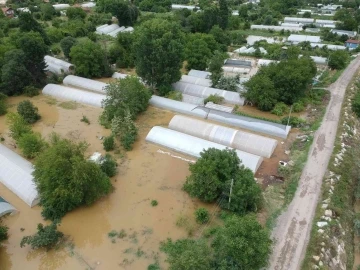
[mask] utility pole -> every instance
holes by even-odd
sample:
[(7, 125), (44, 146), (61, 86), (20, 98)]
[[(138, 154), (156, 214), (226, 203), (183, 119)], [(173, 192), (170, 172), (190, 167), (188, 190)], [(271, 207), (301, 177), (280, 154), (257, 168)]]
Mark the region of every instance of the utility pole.
[(233, 179), (231, 180), (230, 193), (229, 197), (228, 208), (230, 209), (231, 198), (233, 185), (234, 181)]
[(293, 105), (291, 105), (291, 106), (288, 118), (287, 125), (288, 127), (289, 123), (291, 114)]

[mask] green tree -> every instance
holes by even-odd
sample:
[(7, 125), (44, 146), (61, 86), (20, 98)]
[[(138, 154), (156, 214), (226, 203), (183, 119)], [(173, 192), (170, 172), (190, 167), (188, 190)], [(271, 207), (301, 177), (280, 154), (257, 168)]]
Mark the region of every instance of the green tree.
[(224, 54), (218, 51), (215, 51), (214, 55), (212, 57), (209, 62), (209, 64), (208, 71), (211, 72), (210, 78), (212, 82), (212, 85), (214, 88), (222, 76), (223, 75), (223, 71), (222, 66), (223, 68), (225, 58), (226, 58)]
[(229, 91), (237, 92), (238, 90), (238, 86), (240, 83), (240, 76), (238, 75), (234, 76), (227, 76), (229, 77), (222, 76), (215, 86), (217, 88)]
[(224, 226), (219, 228), (216, 234), (212, 245), (214, 249), (214, 255), (216, 262), (216, 269), (260, 269), (266, 266), (271, 249), (271, 242), (268, 231), (262, 228), (262, 226), (257, 221), (255, 216), (250, 215), (242, 217), (234, 216), (228, 218), (225, 222)]
[(82, 8), (76, 7), (71, 7), (66, 10), (66, 14), (70, 21), (71, 20), (81, 20), (85, 19), (86, 15), (86, 13)]
[(4, 241), (8, 239), (8, 227), (3, 225), (0, 225), (0, 244), (3, 240)]
[(110, 46), (109, 54), (109, 58), (111, 62), (112, 63), (116, 63), (117, 67), (124, 68), (130, 67), (134, 67), (134, 51), (133, 47), (134, 39), (134, 35), (131, 33), (119, 33), (117, 37), (117, 41), (111, 48)]
[(355, 96), (352, 102), (352, 111), (358, 116), (356, 117), (360, 117), (360, 92), (357, 92), (355, 95)]
[(43, 3), (45, 4), (41, 4), (40, 7), (42, 18), (42, 20), (47, 21), (51, 20), (55, 14), (56, 12), (52, 4), (48, 3)]
[(103, 146), (105, 151), (110, 151), (114, 150), (115, 144), (114, 138), (111, 134), (110, 136), (104, 138), (103, 142)]
[(1, 93), (0, 94), (0, 116), (5, 115), (7, 112), (7, 107), (6, 102), (7, 96)]
[(17, 144), (23, 155), (27, 158), (34, 158), (40, 154), (44, 149), (46, 146), (46, 144), (39, 133), (30, 132), (22, 135), (17, 142)]
[(66, 58), (70, 58), (70, 53), (71, 49), (77, 42), (78, 41), (74, 38), (69, 36), (70, 37), (66, 37), (61, 40), (60, 43), (61, 48)]
[(46, 29), (46, 33), (49, 39), (52, 44), (60, 42), (64, 36), (64, 35), (61, 29), (53, 27), (51, 27)]
[(205, 41), (201, 39), (198, 39), (188, 43), (185, 48), (185, 53), (187, 62), (187, 66), (186, 67), (188, 70), (192, 69), (201, 70), (205, 70), (207, 66), (209, 59), (210, 58), (212, 54), (210, 49)]
[(58, 224), (54, 222), (52, 224), (45, 226), (43, 224), (39, 223), (37, 227), (37, 231), (34, 235), (30, 236), (24, 236), (22, 239), (20, 244), (21, 248), (27, 245), (30, 245), (32, 249), (37, 249), (44, 248), (47, 250), (49, 250), (53, 248), (61, 241), (64, 236), (63, 232), (58, 231), (57, 228)]
[[(164, 87), (168, 87), (173, 83), (179, 80), (181, 76), (180, 70), (182, 66), (183, 56), (183, 35), (181, 31), (181, 28), (177, 23), (161, 19), (153, 19), (143, 23), (135, 32), (135, 41), (134, 43), (136, 60), (135, 63), (137, 74), (143, 79), (145, 83), (154, 88)], [(167, 93), (162, 93), (160, 94), (164, 95)]]
[(229, 15), (230, 17), (230, 11), (226, 0), (219, 0), (219, 19), (219, 25), (222, 29), (226, 29), (228, 25)]
[(60, 218), (70, 211), (81, 205), (89, 205), (93, 203), (101, 197), (107, 195), (111, 190), (111, 186), (110, 179), (101, 170), (99, 165), (85, 159), (84, 153), (87, 147), (86, 143), (79, 143), (77, 144), (66, 139), (62, 139), (54, 134), (50, 139), (50, 145), (42, 152), (38, 156), (35, 161), (34, 180), (39, 194), (40, 202), (43, 208), (42, 215), (47, 219), (54, 220)]
[(33, 105), (29, 100), (24, 100), (18, 104), (17, 109), (18, 114), (29, 124), (35, 123), (37, 121), (42, 117), (38, 114), (38, 108)]
[(126, 150), (131, 150), (133, 145), (137, 138), (138, 133), (138, 129), (133, 121), (129, 110), (127, 110), (124, 117), (116, 116), (112, 119), (111, 123), (111, 127), (112, 133), (115, 137), (119, 138), (121, 144), (124, 148)]
[(345, 68), (349, 60), (349, 53), (345, 51), (343, 51), (337, 50), (339, 51), (335, 51), (330, 54), (328, 62), (328, 66), (332, 69), (341, 69)]
[(76, 67), (76, 74), (87, 78), (98, 77), (104, 76), (109, 69), (109, 67), (106, 62), (106, 58), (105, 53), (99, 44), (94, 43), (90, 40), (86, 40), (79, 42), (73, 46), (70, 51), (70, 57), (72, 62)]
[(117, 164), (113, 157), (109, 154), (106, 154), (103, 160), (100, 165), (101, 170), (109, 177), (112, 177), (116, 175), (116, 170)]
[(42, 26), (33, 18), (31, 13), (27, 12), (21, 12), (19, 15), (19, 27), (21, 32), (32, 32), (30, 31), (38, 32), (41, 36), (46, 44), (49, 45), (50, 43)]
[(204, 208), (198, 208), (195, 212), (195, 216), (196, 222), (200, 224), (204, 224), (208, 222), (210, 218), (210, 216), (208, 210)]
[(119, 25), (129, 26), (133, 25), (136, 21), (139, 15), (139, 12), (136, 6), (132, 2), (121, 0), (101, 0), (97, 2), (97, 10), (105, 13), (109, 12), (118, 19)]
[(25, 134), (30, 133), (32, 132), (31, 128), (28, 124), (19, 114), (15, 113), (8, 113), (6, 117), (7, 118), (7, 122), (9, 126), (10, 136), (12, 138), (16, 141), (17, 141)]
[(167, 241), (161, 243), (160, 250), (167, 254), (167, 260), (166, 260), (169, 264), (169, 270), (188, 270), (192, 269), (201, 270), (207, 270), (211, 269), (211, 251), (207, 244), (203, 240), (181, 239), (174, 242), (170, 239), (167, 239)]

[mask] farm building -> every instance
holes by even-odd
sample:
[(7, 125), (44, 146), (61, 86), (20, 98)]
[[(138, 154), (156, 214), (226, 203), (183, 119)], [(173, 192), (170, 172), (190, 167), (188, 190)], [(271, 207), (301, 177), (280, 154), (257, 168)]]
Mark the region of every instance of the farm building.
[(0, 144), (0, 179), (1, 183), (21, 199), (28, 205), (32, 207), (39, 203), (38, 194), (33, 178), (32, 174), (33, 170), (33, 165), (29, 162), (16, 153), (11, 150), (2, 144)]
[(277, 144), (276, 140), (257, 135), (218, 125), (187, 117), (178, 115), (175, 115), (172, 119), (169, 124), (170, 129), (207, 140), (240, 150), (246, 152), (256, 155), (270, 158), (275, 149)]
[(350, 49), (354, 49), (358, 47), (360, 43), (360, 41), (356, 40), (352, 40), (350, 39), (345, 42), (345, 46)]
[(108, 84), (101, 82), (81, 77), (72, 75), (67, 75), (63, 80), (63, 84), (67, 86), (75, 87), (95, 92), (102, 94), (106, 94), (105, 88)]
[[(226, 146), (205, 140), (169, 129), (164, 128), (159, 126), (156, 126), (151, 129), (146, 138), (146, 141), (165, 147), (180, 153), (199, 158), (202, 151), (210, 148), (214, 148), (218, 149), (223, 150), (227, 148)], [(255, 173), (261, 164), (264, 158), (252, 154), (237, 150), (235, 150), (237, 155), (242, 162), (244, 166), (250, 169)]]

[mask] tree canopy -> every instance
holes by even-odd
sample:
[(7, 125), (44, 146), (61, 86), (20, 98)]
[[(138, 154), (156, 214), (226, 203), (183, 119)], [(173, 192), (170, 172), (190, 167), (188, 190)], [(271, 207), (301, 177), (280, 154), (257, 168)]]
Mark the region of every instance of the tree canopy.
[(350, 57), (349, 58), (349, 54), (347, 51), (343, 51), (337, 50), (339, 51), (335, 51), (330, 54), (328, 62), (328, 66), (332, 69), (342, 69), (346, 67)]
[(121, 0), (101, 0), (97, 2), (97, 10), (104, 12), (109, 12), (118, 19), (119, 25), (124, 26), (129, 26), (133, 25), (136, 21), (139, 15), (139, 13), (138, 9), (133, 3), (133, 2)]

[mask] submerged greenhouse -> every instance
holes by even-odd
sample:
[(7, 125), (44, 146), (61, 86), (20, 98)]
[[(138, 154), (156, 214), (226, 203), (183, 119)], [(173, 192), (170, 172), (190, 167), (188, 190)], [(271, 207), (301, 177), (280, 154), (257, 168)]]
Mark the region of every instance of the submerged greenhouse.
[(7, 214), (12, 214), (17, 212), (16, 208), (13, 206), (11, 204), (1, 197), (0, 198), (0, 217), (1, 217)]
[[(216, 143), (212, 142), (192, 136), (176, 131), (157, 126), (156, 126), (151, 129), (146, 138), (146, 140), (152, 143), (168, 148), (177, 152), (199, 158), (202, 151), (210, 148), (214, 148), (222, 150), (227, 148), (226, 146)], [(235, 150), (237, 155), (242, 162), (244, 166), (250, 169), (255, 173), (261, 164), (264, 158), (252, 154), (237, 150)]]
[(32, 174), (33, 168), (32, 164), (2, 144), (0, 144), (0, 182), (21, 199), (28, 205), (32, 207), (39, 203), (38, 194), (33, 178)]
[(270, 158), (276, 147), (277, 143), (275, 139), (268, 138), (261, 136), (218, 125), (187, 117), (178, 115), (175, 115), (169, 123), (169, 128), (171, 129), (210, 141), (227, 146), (256, 155)]
[(63, 84), (67, 86), (75, 87), (90, 91), (97, 92), (97, 93), (106, 94), (105, 88), (108, 84), (94, 80), (72, 75), (67, 75), (63, 80)]

